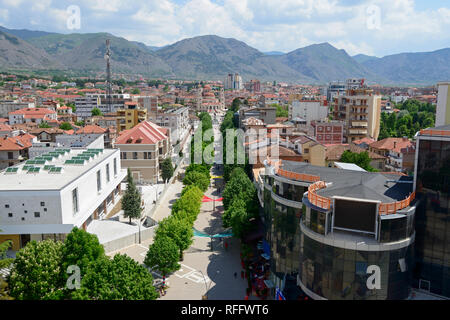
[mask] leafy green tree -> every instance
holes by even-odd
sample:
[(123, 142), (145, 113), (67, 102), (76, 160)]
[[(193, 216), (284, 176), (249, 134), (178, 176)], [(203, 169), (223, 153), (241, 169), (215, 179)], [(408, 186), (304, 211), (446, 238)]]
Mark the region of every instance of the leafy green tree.
[(54, 299), (58, 292), (62, 286), (61, 279), (62, 250), (63, 242), (56, 242), (52, 240), (46, 240), (41, 242), (31, 241), (23, 248), (17, 252), (8, 280), (10, 290), (10, 294), (13, 298), (23, 300), (33, 300)]
[(79, 121), (77, 121), (76, 120), (75, 125), (82, 127), (85, 125), (85, 121), (83, 120)]
[(69, 266), (74, 265), (79, 266), (82, 277), (86, 273), (90, 263), (106, 256), (105, 255), (104, 247), (99, 242), (97, 236), (75, 227), (67, 236), (62, 249), (62, 273), (65, 274), (64, 282), (67, 281), (68, 274), (66, 273)]
[(245, 202), (251, 202), (254, 197), (256, 190), (255, 186), (245, 173), (243, 169), (238, 167), (233, 170), (230, 176), (230, 180), (226, 184), (223, 194), (223, 200), (224, 208), (227, 209), (231, 203), (233, 199), (237, 198), (241, 199)]
[(368, 171), (377, 171), (372, 167), (370, 165), (371, 160), (367, 151), (362, 152), (360, 153), (352, 152), (349, 150), (345, 150), (341, 156), (340, 161), (342, 162), (349, 163), (353, 163), (364, 169)]
[(161, 175), (164, 182), (165, 182), (169, 181), (172, 176), (173, 176), (174, 170), (171, 159), (169, 158), (168, 158), (164, 160), (161, 165)]
[(124, 211), (124, 217), (129, 219), (129, 224), (131, 224), (131, 218), (140, 218), (142, 209), (141, 208), (141, 195), (134, 182), (133, 179), (130, 168), (128, 168), (127, 184), (127, 188), (122, 198), (122, 208)]
[(91, 112), (92, 116), (103, 116), (103, 115), (100, 109), (96, 107), (94, 107)]
[(156, 268), (163, 273), (164, 278), (168, 274), (177, 270), (181, 267), (178, 262), (180, 256), (179, 252), (179, 248), (176, 243), (172, 238), (168, 237), (161, 236), (154, 241), (150, 246), (144, 261), (145, 265), (151, 268)]
[(71, 130), (73, 129), (71, 124), (68, 122), (63, 122), (59, 127), (60, 129), (65, 130)]
[(50, 128), (50, 126), (47, 121), (43, 121), (39, 124), (39, 128)]
[(199, 172), (205, 175), (205, 177), (209, 180), (211, 179), (210, 170), (209, 166), (205, 164), (196, 164), (192, 163), (186, 168), (185, 172), (186, 176), (187, 174), (194, 171)]
[(138, 88), (134, 88), (131, 92), (133, 94), (140, 94), (141, 93), (139, 89)]
[(285, 107), (281, 106), (278, 104), (272, 104), (271, 107), (275, 107), (276, 109), (276, 117), (287, 117), (289, 116), (288, 112), (288, 108), (287, 106)]
[(235, 198), (232, 202), (228, 208), (224, 213), (222, 217), (223, 222), (223, 226), (226, 228), (231, 227), (233, 231), (233, 235), (238, 238), (241, 238), (250, 230), (251, 226), (250, 219), (256, 216), (252, 213), (247, 211), (246, 206), (246, 202), (239, 198)]
[(202, 172), (194, 171), (190, 171), (190, 172), (186, 174), (184, 179), (183, 180), (183, 184), (186, 185), (194, 185), (198, 186), (200, 190), (205, 191), (207, 190), (210, 183), (210, 181)]
[(80, 289), (73, 291), (72, 298), (82, 300), (152, 300), (157, 299), (158, 295), (153, 285), (153, 277), (147, 269), (126, 255), (117, 254), (111, 259), (105, 257), (95, 260), (90, 266), (85, 276), (82, 277)]
[(160, 222), (156, 231), (155, 242), (158, 237), (168, 237), (173, 239), (177, 245), (179, 249), (180, 259), (182, 260), (183, 255), (183, 251), (189, 248), (192, 243), (193, 231), (192, 226), (187, 219), (179, 219), (174, 216), (170, 216), (164, 219)]

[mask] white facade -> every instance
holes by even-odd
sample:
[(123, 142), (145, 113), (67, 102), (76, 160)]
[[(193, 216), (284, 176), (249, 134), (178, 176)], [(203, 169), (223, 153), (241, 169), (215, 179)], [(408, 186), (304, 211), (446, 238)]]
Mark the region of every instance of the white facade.
[(25, 108), (35, 108), (35, 103), (21, 102), (10, 100), (2, 100), (4, 101), (0, 101), (0, 117), (5, 118), (7, 118), (9, 113), (18, 110)]
[(170, 140), (173, 145), (177, 143), (177, 141), (182, 141), (190, 129), (189, 116), (189, 108), (185, 107), (181, 107), (183, 108), (173, 109), (166, 112), (156, 114), (151, 112), (148, 117), (148, 120), (162, 127), (170, 129)]
[(111, 108), (108, 106), (107, 99), (105, 94), (89, 94), (84, 97), (77, 98), (75, 99), (76, 113), (77, 117), (81, 119), (85, 119), (92, 116), (92, 109), (96, 107), (104, 114), (109, 113), (115, 112), (119, 109), (124, 109), (125, 103), (127, 101), (131, 101), (130, 94), (112, 94), (111, 104)]
[[(1, 230), (0, 235), (20, 235), (27, 234), (31, 235), (48, 234), (68, 234), (73, 227), (85, 227), (94, 214), (101, 219), (103, 211), (97, 209), (107, 202), (118, 202), (118, 187), (126, 175), (126, 171), (121, 169), (120, 151), (115, 149), (105, 149), (92, 159), (83, 165), (73, 165), (65, 164), (66, 161), (88, 149), (71, 149), (71, 151), (62, 156), (47, 163), (63, 168), (61, 173), (51, 173), (43, 169), (43, 164), (40, 171), (36, 173), (28, 173), (23, 169), (24, 163), (14, 167), (19, 169), (16, 173), (0, 172), (0, 210)], [(99, 178), (100, 185), (97, 184), (98, 179), (97, 172), (101, 172)]]
[(442, 83), (438, 83), (437, 109), (436, 110), (436, 126), (441, 126), (445, 125), (450, 124), (450, 82)]
[(328, 106), (321, 106), (320, 101), (304, 101), (294, 100), (289, 107), (289, 119), (293, 119), (298, 117), (306, 120), (307, 124), (310, 124), (313, 120), (317, 121), (325, 119), (328, 117)]

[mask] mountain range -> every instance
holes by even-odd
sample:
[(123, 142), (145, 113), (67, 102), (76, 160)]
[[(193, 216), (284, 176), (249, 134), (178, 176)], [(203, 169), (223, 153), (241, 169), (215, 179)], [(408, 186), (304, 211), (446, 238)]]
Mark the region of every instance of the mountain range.
[(62, 34), (37, 31), (9, 29), (0, 26), (0, 71), (29, 71), (48, 70), (80, 75), (105, 74), (104, 54), (106, 50), (105, 41), (110, 38), (112, 55), (112, 73), (117, 74), (137, 74), (151, 78), (212, 80), (223, 80), (228, 73), (240, 73), (245, 80), (256, 79), (264, 81), (279, 81), (321, 84), (331, 81), (352, 78), (365, 78), (369, 82), (375, 82), (381, 84), (407, 84), (427, 85), (450, 79), (450, 47), (432, 52), (404, 53), (389, 55), (381, 58), (362, 54), (351, 56), (343, 49), (337, 49), (328, 43), (314, 44), (286, 53), (275, 51), (264, 53), (239, 40), (211, 35), (188, 38), (163, 47), (149, 46), (141, 42), (131, 41), (106, 33)]

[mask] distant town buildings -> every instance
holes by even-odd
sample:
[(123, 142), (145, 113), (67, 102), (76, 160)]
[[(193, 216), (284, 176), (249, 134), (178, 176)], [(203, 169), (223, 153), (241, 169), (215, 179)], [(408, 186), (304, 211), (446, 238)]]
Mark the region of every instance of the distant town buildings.
[(240, 75), (237, 73), (234, 74), (230, 73), (226, 78), (225, 80), (224, 87), (225, 90), (230, 90), (228, 89), (235, 90), (241, 90), (244, 88), (243, 83), (243, 81)]

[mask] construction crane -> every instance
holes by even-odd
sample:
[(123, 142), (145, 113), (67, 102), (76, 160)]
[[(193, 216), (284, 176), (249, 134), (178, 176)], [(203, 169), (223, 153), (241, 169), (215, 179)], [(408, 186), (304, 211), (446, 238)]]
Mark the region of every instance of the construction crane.
[(113, 112), (112, 107), (112, 87), (111, 80), (110, 59), (111, 55), (110, 46), (110, 39), (106, 39), (106, 53), (104, 57), (106, 61), (106, 73), (107, 77), (106, 84), (106, 95), (108, 108), (108, 112)]

